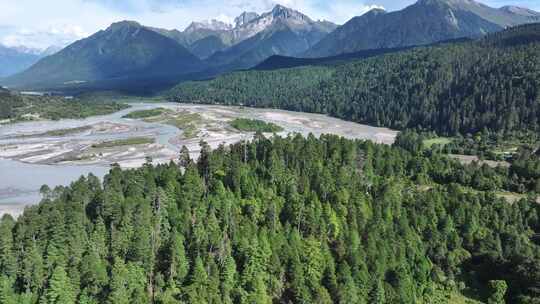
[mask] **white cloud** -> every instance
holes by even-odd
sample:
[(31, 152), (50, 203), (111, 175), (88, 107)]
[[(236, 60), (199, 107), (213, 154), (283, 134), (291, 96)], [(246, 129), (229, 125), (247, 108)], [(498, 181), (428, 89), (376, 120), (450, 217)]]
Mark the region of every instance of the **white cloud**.
[(108, 10), (99, 5), (84, 2), (81, 0), (53, 0), (49, 1), (29, 0), (0, 0), (0, 27), (5, 27), (9, 26), (10, 31), (3, 31), (0, 37), (0, 42), (12, 45), (20, 44), (40, 48), (44, 48), (51, 45), (68, 43), (81, 38), (105, 26), (109, 23), (117, 18), (115, 14), (111, 14)]
[(89, 36), (90, 33), (83, 30), (80, 26), (69, 24), (57, 24), (43, 30), (37, 29), (19, 28), (5, 35), (1, 38), (0, 43), (7, 46), (25, 46), (31, 48), (43, 50), (52, 45), (57, 46), (65, 46), (76, 40)]
[(221, 14), (212, 19), (214, 19), (228, 24), (233, 24), (234, 22), (234, 17), (225, 15), (226, 14)]
[(0, 28), (10, 28), (10, 30), (0, 30), (0, 42), (12, 46), (23, 45), (38, 48), (45, 48), (49, 46), (58, 44), (63, 45), (84, 37), (106, 27), (114, 22), (122, 20), (134, 20), (146, 25), (171, 29), (183, 29), (193, 21), (200, 21), (210, 19), (232, 22), (234, 18), (244, 11), (266, 12), (278, 3), (298, 10), (315, 19), (323, 19), (343, 23), (352, 17), (365, 12), (371, 7), (363, 4), (363, 0), (335, 0), (331, 2), (324, 0), (121, 0), (51, 0), (47, 1), (39, 0), (0, 0)]
[[(0, 42), (12, 45), (22, 44), (28, 46), (43, 48), (53, 44), (64, 44), (81, 38), (106, 27), (114, 22), (122, 20), (135, 20), (143, 24), (157, 27), (183, 29), (193, 21), (200, 21), (210, 19), (216, 19), (230, 22), (243, 11), (254, 11), (260, 13), (270, 10), (277, 3), (296, 9), (315, 19), (323, 19), (342, 24), (351, 18), (362, 14), (373, 8), (385, 6), (391, 10), (400, 8), (417, 0), (255, 0), (46, 0), (0, 0)], [(513, 3), (518, 4), (535, 3), (539, 0), (489, 0), (485, 3), (509, 4)]]

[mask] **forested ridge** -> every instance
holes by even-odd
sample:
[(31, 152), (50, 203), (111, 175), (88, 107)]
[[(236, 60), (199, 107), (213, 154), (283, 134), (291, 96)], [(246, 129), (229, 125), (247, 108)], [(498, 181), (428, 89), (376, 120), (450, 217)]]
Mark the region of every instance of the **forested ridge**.
[(9, 91), (0, 87), (0, 120), (8, 120), (14, 122), (36, 119), (44, 119), (57, 120), (65, 118), (85, 118), (90, 116), (110, 114), (123, 109), (128, 108), (128, 105), (114, 102), (94, 100), (68, 99), (62, 96), (49, 96), (25, 95)]
[(507, 189), (510, 182), (508, 169), (462, 165), (436, 152), (416, 150), (409, 136), (400, 137), (395, 147), (325, 135), (320, 138), (296, 136), (267, 139), (258, 134), (253, 142), (222, 146), (212, 152), (203, 141), (201, 155), (197, 162), (191, 160), (186, 149), (182, 150), (178, 163), (154, 166), (149, 163), (139, 169), (123, 170), (115, 166), (102, 183), (94, 176), (83, 177), (68, 187), (42, 188), (44, 199), (39, 206), (29, 207), (16, 221), (5, 215), (0, 224), (0, 303), (320, 303), (449, 303), (458, 294), (490, 303), (537, 303), (540, 296), (540, 248), (535, 238), (540, 232), (539, 207), (532, 196), (511, 205), (487, 189)]
[(540, 23), (515, 27), (473, 42), (462, 42), (426, 47), (330, 66), (317, 66), (269, 71), (247, 71), (228, 74), (208, 81), (182, 83), (170, 91), (170, 99), (178, 102), (234, 104), (262, 107), (271, 107), (299, 111), (323, 113), (353, 121), (400, 129), (413, 128), (423, 128), (447, 135), (475, 133), (484, 129), (495, 131), (540, 130), (540, 35)]

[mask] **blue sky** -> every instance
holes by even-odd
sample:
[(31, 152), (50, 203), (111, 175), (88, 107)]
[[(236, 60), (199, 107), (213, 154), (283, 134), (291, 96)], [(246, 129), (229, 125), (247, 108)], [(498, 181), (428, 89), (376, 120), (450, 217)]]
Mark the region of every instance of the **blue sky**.
[[(112, 22), (129, 19), (138, 21), (143, 24), (158, 27), (183, 29), (192, 21), (199, 21), (213, 18), (229, 22), (243, 11), (265, 12), (278, 3), (301, 11), (315, 19), (325, 19), (341, 24), (354, 16), (362, 14), (374, 7), (383, 7), (388, 10), (397, 10), (415, 2), (415, 0), (0, 0), (0, 43), (11, 46), (25, 46), (37, 48), (45, 48), (51, 45), (64, 45), (105, 28)], [(479, 0), (487, 5), (498, 7), (505, 5), (516, 5), (526, 7), (540, 11), (540, 0)]]

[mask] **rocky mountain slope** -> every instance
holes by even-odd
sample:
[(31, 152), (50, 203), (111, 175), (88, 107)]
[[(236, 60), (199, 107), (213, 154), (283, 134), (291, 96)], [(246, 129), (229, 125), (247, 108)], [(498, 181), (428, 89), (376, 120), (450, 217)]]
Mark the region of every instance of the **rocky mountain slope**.
[(388, 12), (379, 9), (373, 10), (361, 16), (354, 18), (328, 35), (306, 53), (307, 57), (320, 57), (331, 56), (368, 49), (404, 47), (405, 46), (429, 44), (434, 42), (465, 37), (478, 37), (488, 33), (499, 31), (510, 26), (540, 21), (540, 13), (523, 8), (507, 6), (499, 9), (493, 8), (472, 0), (419, 0), (418, 2), (400, 11)]
[(279, 55), (292, 56), (301, 54), (307, 50), (318, 42), (337, 27), (335, 24), (324, 21), (315, 21), (300, 12), (290, 9), (280, 5), (276, 5), (273, 10), (253, 19), (252, 20), (237, 27), (232, 31), (233, 35), (233, 41), (240, 41), (231, 47), (212, 56), (206, 61), (210, 64), (217, 65), (226, 65), (236, 68), (249, 68), (259, 63), (265, 59), (273, 55)]

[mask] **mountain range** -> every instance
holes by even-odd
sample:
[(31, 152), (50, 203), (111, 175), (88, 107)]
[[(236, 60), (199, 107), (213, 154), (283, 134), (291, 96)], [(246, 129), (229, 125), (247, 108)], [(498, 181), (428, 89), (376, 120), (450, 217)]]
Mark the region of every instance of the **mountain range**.
[(380, 9), (374, 9), (363, 15), (352, 19), (328, 35), (306, 53), (306, 57), (323, 57), (355, 52), (368, 49), (391, 48), (429, 44), (434, 42), (465, 37), (479, 37), (492, 32), (496, 32), (511, 26), (528, 23), (540, 22), (540, 13), (527, 9), (511, 6), (507, 6), (497, 9), (472, 0), (420, 0), (414, 4), (400, 11), (390, 12)]
[(179, 79), (188, 75), (212, 75), (219, 72), (252, 67), (272, 55), (296, 55), (304, 52), (338, 26), (327, 21), (314, 21), (305, 15), (291, 9), (278, 5), (272, 11), (259, 15), (255, 13), (246, 12), (236, 18), (234, 26), (215, 20), (207, 22), (194, 22), (183, 31), (162, 29), (144, 26), (134, 21), (124, 21), (113, 24), (108, 28), (89, 37), (76, 42), (59, 52), (40, 61), (27, 70), (4, 80), (3, 84), (13, 87), (52, 88), (64, 88), (68, 86), (90, 86), (94, 83), (112, 83), (140, 81), (144, 79), (149, 81)]
[[(264, 64), (255, 69), (226, 74), (209, 80), (184, 82), (169, 91), (169, 100), (178, 102), (266, 107), (305, 112), (315, 112), (377, 126), (403, 129), (420, 127), (435, 130), (440, 134), (474, 134), (485, 129), (510, 130), (538, 130), (540, 113), (539, 91), (540, 75), (540, 23), (517, 26), (473, 40), (461, 39), (425, 46), (400, 49), (380, 49), (378, 53), (366, 51), (354, 53), (356, 58), (348, 59), (349, 55), (325, 59), (306, 59), (294, 61), (273, 57), (271, 66), (280, 65), (287, 69), (272, 69)], [(294, 66), (307, 65), (299, 68)]]
[[(472, 0), (420, 0), (403, 10), (392, 12), (376, 9), (354, 18), (341, 26), (325, 21), (316, 21), (298, 11), (279, 5), (264, 13), (245, 12), (236, 18), (232, 24), (216, 20), (192, 23), (183, 31), (148, 27), (133, 21), (119, 22), (89, 37), (76, 42), (56, 54), (44, 58), (23, 72), (3, 80), (2, 84), (17, 88), (62, 88), (74, 86), (90, 86), (99, 82), (101, 87), (112, 87), (119, 83), (173, 83), (183, 80), (207, 78), (226, 72), (254, 67), (272, 57), (283, 64), (282, 58), (293, 57), (315, 58), (340, 56), (344, 54), (359, 53), (361, 58), (366, 50), (390, 50), (467, 37), (474, 38), (519, 24), (540, 22), (540, 13), (523, 8), (509, 6), (496, 9)], [(356, 56), (345, 56), (341, 59)]]
[(199, 59), (174, 40), (153, 30), (131, 21), (125, 21), (112, 24), (107, 30), (100, 31), (89, 37), (76, 42), (57, 53), (41, 60), (27, 70), (8, 79), (8, 85), (15, 83), (19, 85), (36, 87), (59, 86), (73, 84), (77, 85), (106, 80), (115, 81), (131, 81), (143, 78), (148, 79), (175, 76), (195, 71), (203, 65)]
[(219, 66), (226, 65), (229, 69), (248, 68), (253, 66), (273, 55), (295, 56), (304, 53), (337, 27), (335, 24), (324, 21), (314, 21), (307, 16), (301, 13), (277, 4), (272, 11), (251, 19), (248, 22), (236, 27), (232, 32), (232, 39), (236, 44), (224, 50), (217, 52), (206, 60), (210, 64)]
[(31, 66), (41, 59), (49, 55), (51, 55), (60, 50), (59, 48), (52, 46), (44, 50), (41, 50), (24, 47), (11, 47), (5, 46), (0, 44), (0, 77), (4, 77), (12, 75), (23, 71)]
[(337, 28), (337, 25), (327, 21), (314, 21), (304, 14), (277, 4), (272, 10), (261, 15), (254, 12), (245, 12), (235, 18), (234, 24), (230, 24), (216, 20), (201, 22), (193, 22), (183, 31), (151, 28), (157, 32), (175, 40), (201, 59), (214, 66), (218, 65), (229, 64), (240, 58), (243, 59), (233, 64), (233, 68), (244, 68), (252, 66), (272, 55), (299, 55), (306, 51), (330, 32)]

